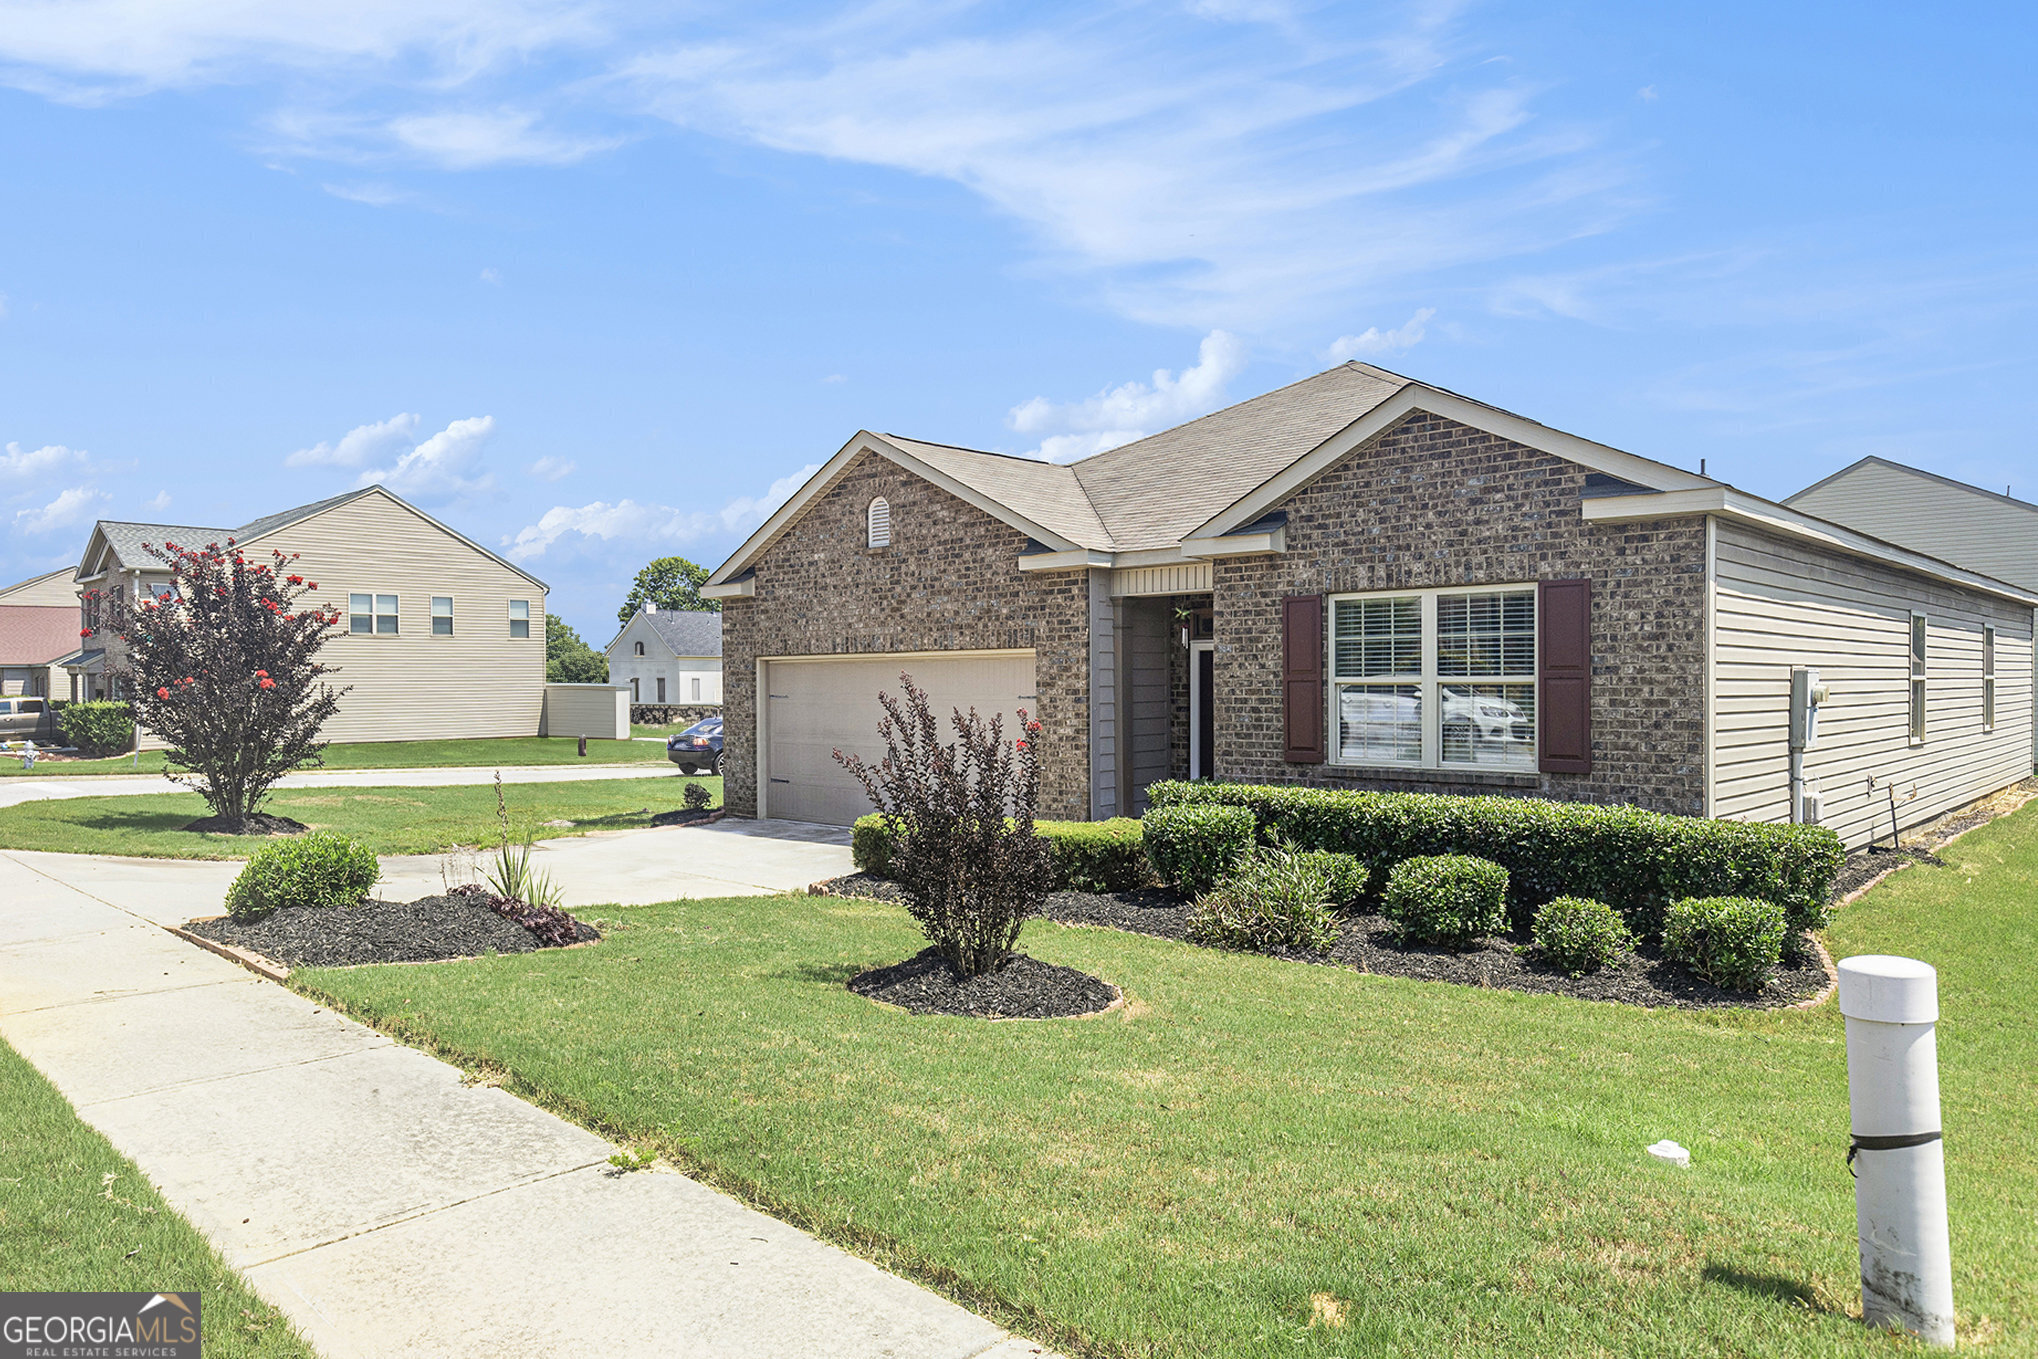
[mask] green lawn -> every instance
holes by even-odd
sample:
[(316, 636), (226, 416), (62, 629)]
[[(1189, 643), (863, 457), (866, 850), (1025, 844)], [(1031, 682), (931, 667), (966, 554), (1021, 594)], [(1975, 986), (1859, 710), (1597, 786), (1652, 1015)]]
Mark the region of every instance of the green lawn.
[[(38, 801), (0, 809), (0, 848), (178, 858), (244, 858), (263, 843), (239, 837), (186, 832), (180, 828), (209, 813), (196, 793), (99, 796)], [(490, 784), (450, 787), (381, 787), (279, 790), (263, 804), (263, 811), (352, 836), (380, 855), (437, 852), (457, 845), (492, 845), (498, 838), (496, 791)], [(506, 785), (505, 792), (514, 828), (542, 839), (647, 826), (655, 814), (680, 808), (687, 782), (703, 783), (719, 806), (722, 780), (710, 777), (686, 778), (674, 772), (659, 777)]]
[[(906, 1016), (847, 993), (848, 976), (917, 951), (919, 937), (901, 910), (875, 902), (788, 896), (603, 909), (610, 937), (594, 948), (441, 965), (295, 972), (304, 991), (461, 1062), (505, 1070), (515, 1092), (665, 1155), (760, 1206), (1068, 1350), (1113, 1355), (1873, 1355), (1894, 1347), (1848, 1318), (1858, 1301), (1842, 1021), (1831, 1003), (1801, 1014), (1663, 1012), (1380, 977), (1223, 953), (1102, 930), (1029, 925), (1027, 951), (1113, 979), (1130, 998), (1123, 1011), (1087, 1021), (997, 1023)], [(1911, 869), (1842, 914), (1830, 935), (1836, 953), (1915, 953), (1942, 968), (1945, 1020), (1941, 1045), (1962, 1347), (2008, 1354), (2038, 1351), (2038, 1089), (2030, 1013), (2038, 1003), (2038, 805), (1951, 848), (1952, 869)], [(1665, 1136), (1694, 1149), (1688, 1172), (1654, 1163), (1642, 1149)], [(1341, 1326), (1309, 1324), (1317, 1307), (1342, 1314)]]
[[(521, 738), (333, 744), (324, 751), (324, 769), (524, 766), (583, 763), (576, 738)], [(41, 777), (163, 772), (166, 765), (162, 751), (142, 752), (138, 763), (131, 754), (102, 760), (40, 761), (26, 776)], [(664, 762), (663, 747), (640, 741), (589, 740), (585, 764)], [(22, 777), (24, 772), (18, 759), (0, 759), (0, 776)]]
[(0, 1042), (0, 1286), (12, 1291), (199, 1291), (205, 1353), (209, 1356), (313, 1356), (286, 1319), (252, 1292), (192, 1225), (167, 1205), (147, 1179), (101, 1135), (84, 1124), (46, 1079), (7, 1044)]

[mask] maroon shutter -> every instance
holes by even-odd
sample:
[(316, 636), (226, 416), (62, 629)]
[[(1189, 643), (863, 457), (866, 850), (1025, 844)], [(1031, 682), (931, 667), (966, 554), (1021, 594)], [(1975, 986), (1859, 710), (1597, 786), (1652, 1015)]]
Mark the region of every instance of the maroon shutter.
[(1323, 763), (1326, 757), (1325, 739), (1324, 652), (1325, 645), (1324, 602), (1321, 595), (1287, 597), (1283, 605), (1282, 673), (1284, 708), (1284, 760), (1293, 763)]
[(1540, 771), (1556, 773), (1587, 774), (1591, 769), (1591, 615), (1590, 580), (1541, 581), (1538, 593), (1539, 661), (1538, 676)]

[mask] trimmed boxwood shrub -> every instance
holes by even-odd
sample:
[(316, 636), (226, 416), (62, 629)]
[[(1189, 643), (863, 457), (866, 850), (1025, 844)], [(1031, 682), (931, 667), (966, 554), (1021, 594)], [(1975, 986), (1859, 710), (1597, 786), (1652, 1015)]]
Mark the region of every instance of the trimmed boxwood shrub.
[(1729, 990), (1758, 991), (1763, 987), (1781, 955), (1785, 924), (1784, 911), (1773, 902), (1743, 897), (1717, 897), (1677, 901), (1668, 909), (1662, 947), (1666, 956), (1683, 963), (1701, 977)]
[(1658, 933), (1670, 901), (1715, 896), (1750, 896), (1772, 901), (1785, 910), (1788, 949), (1796, 950), (1801, 932), (1825, 927), (1832, 885), (1845, 855), (1839, 838), (1824, 827), (1763, 825), (1647, 812), (1633, 807), (1518, 798), (1367, 792), (1303, 787), (1175, 781), (1150, 784), (1148, 794), (1155, 808), (1219, 805), (1243, 808), (1254, 814), (1259, 842), (1347, 852), (1367, 863), (1373, 883), (1382, 885), (1393, 866), (1405, 859), (1440, 854), (1471, 854), (1507, 868), (1511, 919), (1526, 927), (1537, 907), (1560, 896), (1575, 896), (1607, 902), (1642, 936)]
[(1198, 898), (1188, 926), (1189, 939), (1200, 944), (1254, 951), (1293, 947), (1324, 953), (1336, 942), (1338, 928), (1332, 895), (1335, 867), (1324, 854), (1274, 849), (1249, 854), (1217, 887)]
[(101, 757), (124, 753), (132, 749), (134, 738), (133, 718), (126, 703), (113, 701), (92, 701), (66, 704), (58, 714), (58, 722), (66, 743), (77, 748), (83, 755)]
[[(1034, 831), (1050, 845), (1057, 889), (1104, 893), (1133, 890), (1152, 881), (1139, 820), (1118, 818), (1100, 822), (1036, 821)], [(891, 840), (884, 818), (874, 813), (858, 819), (852, 829), (852, 861), (857, 868), (879, 877), (890, 877)]]
[(1415, 857), (1396, 865), (1390, 873), (1381, 908), (1407, 938), (1456, 948), (1507, 929), (1508, 870), (1490, 861), (1463, 854)]
[(1255, 848), (1255, 818), (1250, 810), (1236, 807), (1194, 805), (1152, 808), (1141, 818), (1146, 853), (1159, 879), (1191, 897), (1203, 895), (1232, 873)]
[(1549, 901), (1536, 912), (1533, 925), (1533, 943), (1547, 962), (1573, 977), (1584, 976), (1616, 961), (1631, 944), (1631, 936), (1617, 914), (1603, 902), (1573, 897), (1564, 897)]
[(260, 920), (281, 907), (341, 908), (359, 905), (380, 875), (374, 852), (341, 834), (320, 831), (266, 845), (255, 853), (230, 888), (225, 902), (228, 913), (239, 922)]

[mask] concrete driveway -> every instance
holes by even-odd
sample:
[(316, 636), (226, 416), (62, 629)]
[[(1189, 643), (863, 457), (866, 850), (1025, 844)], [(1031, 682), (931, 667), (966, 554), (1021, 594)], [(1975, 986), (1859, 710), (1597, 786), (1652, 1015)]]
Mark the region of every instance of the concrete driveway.
[[(848, 829), (785, 821), (728, 819), (708, 826), (615, 831), (536, 842), (532, 860), (561, 887), (566, 906), (640, 905), (679, 899), (801, 892), (814, 882), (852, 872)], [(226, 890), (243, 866), (241, 862), (114, 857), (0, 849), (0, 857), (39, 878), (157, 924), (179, 925), (191, 919), (219, 914)], [(402, 901), (443, 891), (450, 882), (470, 880), (481, 863), (473, 853), (384, 857), (375, 896)]]
[[(37, 1067), (330, 1359), (564, 1355), (715, 1359), (833, 1356), (844, 1359), (1015, 1359), (1041, 1350), (954, 1304), (671, 1171), (610, 1174), (612, 1143), (319, 1006), (147, 923), (192, 915), (234, 866), (0, 853), (0, 1035)], [(707, 844), (711, 853), (772, 852), (769, 827), (637, 833), (649, 844)], [(845, 855), (840, 845), (792, 837), (784, 873), (807, 873), (805, 853)]]

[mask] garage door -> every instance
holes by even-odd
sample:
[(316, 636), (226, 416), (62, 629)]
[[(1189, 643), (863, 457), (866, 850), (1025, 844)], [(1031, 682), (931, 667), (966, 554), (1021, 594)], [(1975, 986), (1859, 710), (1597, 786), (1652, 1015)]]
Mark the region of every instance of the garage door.
[(846, 825), (872, 809), (864, 790), (833, 758), (834, 750), (858, 754), (873, 764), (886, 753), (876, 730), (884, 712), (876, 696), (882, 691), (899, 695), (902, 669), (928, 691), (932, 708), (942, 720), (944, 741), (953, 733), (948, 721), (952, 708), (1004, 714), (1006, 730), (1015, 734), (1015, 708), (1037, 709), (1032, 651), (924, 656), (888, 656), (817, 660), (769, 660), (764, 665), (766, 778), (763, 813), (769, 817)]

